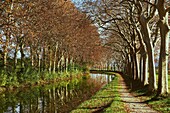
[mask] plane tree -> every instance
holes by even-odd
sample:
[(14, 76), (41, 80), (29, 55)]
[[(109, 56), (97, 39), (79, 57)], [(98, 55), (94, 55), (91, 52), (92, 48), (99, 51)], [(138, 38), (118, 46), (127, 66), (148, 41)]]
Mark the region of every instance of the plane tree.
[[(98, 0), (94, 1), (88, 0), (86, 0), (85, 3), (84, 7), (88, 7), (88, 9), (82, 8), (83, 11), (90, 15), (93, 20), (97, 23), (99, 27), (103, 28), (103, 29), (112, 31), (125, 41), (128, 45), (128, 49), (126, 48), (129, 52), (130, 56), (128, 57), (131, 57), (129, 61), (133, 59), (136, 59), (133, 61), (137, 62), (140, 61), (140, 66), (139, 63), (133, 63), (134, 65), (131, 64), (132, 70), (136, 70), (136, 72), (130, 74), (134, 76), (134, 78), (139, 79), (143, 82), (143, 86), (149, 83), (149, 92), (155, 91), (157, 86), (156, 85), (156, 75), (154, 57), (154, 47), (157, 43), (159, 38), (158, 35), (158, 16), (156, 16), (156, 13), (157, 7), (153, 6), (157, 4), (157, 1), (128, 0), (124, 0), (120, 1), (120, 0), (115, 1), (109, 0), (110, 1), (102, 0), (103, 1)], [(149, 68), (149, 81), (148, 79), (147, 74), (148, 70), (147, 69), (147, 65)]]
[[(26, 69), (31, 68), (40, 72), (43, 71), (55, 72), (58, 70), (67, 71), (69, 65), (73, 64), (73, 62), (78, 64), (95, 62), (100, 56), (98, 47), (101, 48), (100, 43), (99, 35), (95, 26), (90, 23), (92, 23), (87, 16), (78, 10), (71, 1), (59, 0), (55, 0), (45, 1), (41, 0), (37, 1), (32, 0), (26, 1), (13, 1), (1, 1), (0, 13), (1, 13), (0, 23), (1, 35), (1, 53), (4, 69), (6, 68), (7, 64), (7, 58), (11, 57), (11, 60), (13, 60), (14, 68), (15, 69), (19, 67), (26, 70)], [(12, 66), (11, 62), (9, 62), (11, 65)]]
[(169, 44), (169, 33), (170, 29), (169, 24), (169, 19), (168, 21), (169, 17), (170, 7), (170, 2), (165, 0), (158, 0), (157, 4), (156, 5), (152, 4), (154, 8), (155, 7), (156, 7), (158, 11), (159, 19), (158, 25), (160, 29), (161, 45), (160, 49), (159, 62), (159, 70), (158, 75), (159, 73), (158, 85), (158, 89), (157, 93), (158, 97), (160, 95), (168, 94), (168, 60)]

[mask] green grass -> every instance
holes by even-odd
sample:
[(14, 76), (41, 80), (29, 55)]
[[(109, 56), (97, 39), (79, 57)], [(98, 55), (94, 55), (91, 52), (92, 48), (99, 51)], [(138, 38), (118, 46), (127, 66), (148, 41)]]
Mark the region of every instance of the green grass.
[(121, 102), (121, 100), (120, 93), (119, 95), (117, 88), (118, 90), (118, 77), (116, 77), (116, 79), (114, 81), (114, 87), (113, 85), (114, 91), (114, 99), (110, 107), (109, 107), (104, 111), (107, 113), (113, 113), (113, 111), (117, 113), (127, 113), (125, 111), (123, 102)]
[[(114, 113), (112, 112), (121, 113), (125, 113), (124, 106), (122, 102), (121, 101), (120, 95), (119, 94), (117, 90), (118, 88), (118, 77), (116, 76), (114, 80), (105, 86), (91, 98), (91, 99), (84, 102), (77, 107), (78, 108), (74, 110), (70, 113), (88, 113), (100, 111), (108, 113)], [(116, 74), (112, 72), (112, 73), (109, 74)]]
[[(161, 98), (157, 100), (149, 101), (149, 103), (147, 103), (153, 107), (153, 109), (163, 112), (161, 113), (170, 113), (170, 94), (169, 96), (165, 98)], [(170, 93), (170, 75), (168, 76), (169, 78), (168, 79), (169, 91)]]
[(163, 113), (170, 113), (170, 97), (168, 98), (163, 98), (158, 100), (150, 101), (149, 104), (150, 106), (151, 104), (152, 108), (158, 111), (161, 111)]
[[(170, 93), (169, 96), (167, 97), (161, 97), (154, 99), (154, 98), (156, 94), (156, 92), (151, 95), (147, 96), (140, 96), (141, 99), (148, 102), (149, 106), (150, 106), (154, 109), (161, 112), (162, 113), (170, 113)], [(135, 91), (135, 95), (142, 95), (146, 93), (147, 92), (146, 88), (144, 91), (144, 89), (140, 89), (140, 90)], [(169, 92), (170, 92), (170, 75), (168, 76), (169, 78), (168, 77)], [(157, 76), (158, 78), (158, 75)]]

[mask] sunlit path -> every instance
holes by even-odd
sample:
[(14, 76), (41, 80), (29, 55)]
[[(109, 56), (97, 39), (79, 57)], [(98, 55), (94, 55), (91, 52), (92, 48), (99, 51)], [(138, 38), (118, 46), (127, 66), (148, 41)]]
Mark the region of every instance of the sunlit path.
[(124, 103), (125, 109), (126, 109), (128, 113), (160, 113), (154, 110), (141, 100), (138, 98), (134, 96), (130, 93), (130, 91), (126, 85), (122, 77), (120, 77), (119, 81), (118, 90), (121, 95), (121, 98)]

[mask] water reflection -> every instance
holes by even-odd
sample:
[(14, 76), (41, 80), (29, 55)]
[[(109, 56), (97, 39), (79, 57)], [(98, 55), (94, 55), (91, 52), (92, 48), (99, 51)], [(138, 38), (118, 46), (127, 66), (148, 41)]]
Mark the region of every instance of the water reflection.
[(109, 83), (110, 82), (114, 79), (114, 75), (110, 75), (102, 74), (91, 74), (91, 77), (96, 79), (98, 81), (99, 78), (101, 82), (105, 82)]
[(111, 76), (95, 74), (91, 74), (91, 78), (82, 80), (75, 79), (75, 80), (64, 82), (62, 82), (58, 84), (46, 85), (48, 86), (35, 87), (31, 89), (21, 89), (17, 91), (9, 92), (3, 93), (5, 94), (0, 94), (0, 113), (59, 113), (66, 113), (70, 111), (80, 104), (83, 101), (89, 98), (97, 91), (106, 83), (110, 82), (112, 78)]

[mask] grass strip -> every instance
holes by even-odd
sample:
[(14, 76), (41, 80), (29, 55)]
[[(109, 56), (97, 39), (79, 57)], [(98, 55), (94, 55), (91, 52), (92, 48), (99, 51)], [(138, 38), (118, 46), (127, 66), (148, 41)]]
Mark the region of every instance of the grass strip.
[[(170, 113), (170, 93), (168, 97), (164, 97), (153, 100), (153, 98), (152, 100), (153, 96), (149, 96), (150, 100), (149, 98), (150, 101), (148, 101), (148, 104), (152, 106), (152, 108), (163, 113)], [(169, 81), (168, 80), (169, 86), (168, 84), (169, 88), (169, 92), (170, 90), (170, 74), (168, 79)]]
[[(92, 97), (90, 100), (87, 100), (78, 106), (76, 110), (71, 111), (71, 113), (90, 113), (105, 112), (110, 113), (108, 112), (113, 113), (113, 112), (120, 113), (125, 113), (124, 106), (122, 102), (121, 101), (120, 94), (119, 96), (118, 89), (118, 76), (115, 76), (114, 80), (108, 84), (106, 85), (99, 91), (93, 96)], [(112, 74), (116, 75), (116, 74), (112, 72)]]

